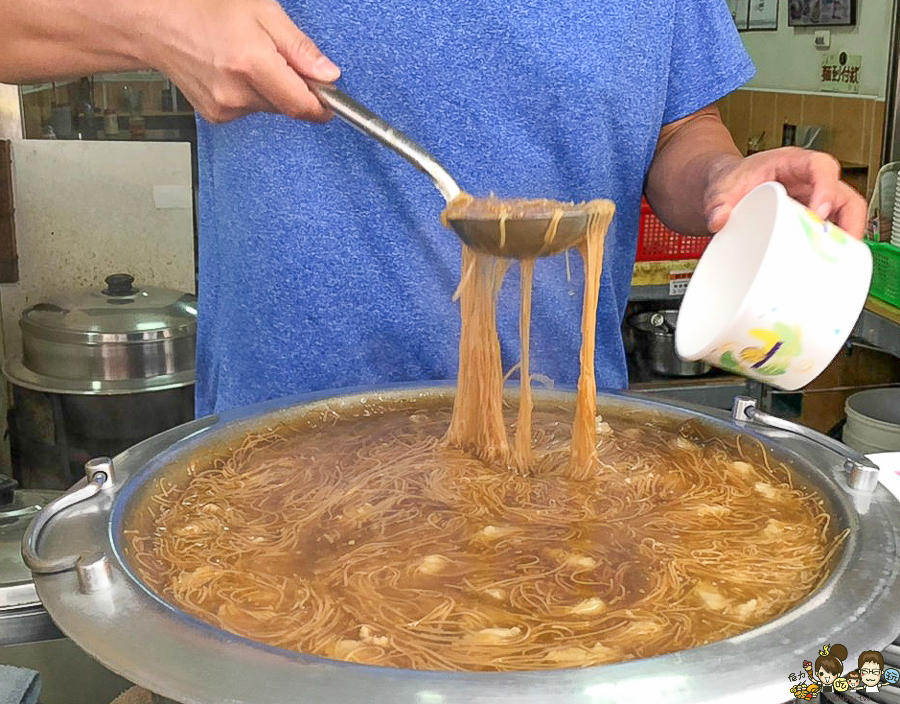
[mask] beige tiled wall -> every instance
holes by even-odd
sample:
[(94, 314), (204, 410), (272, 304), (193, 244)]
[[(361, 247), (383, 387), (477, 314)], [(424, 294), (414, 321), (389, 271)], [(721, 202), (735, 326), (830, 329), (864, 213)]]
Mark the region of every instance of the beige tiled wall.
[(783, 123), (821, 125), (824, 129), (822, 149), (834, 155), (845, 167), (845, 177), (867, 197), (874, 186), (874, 179), (880, 166), (882, 137), (885, 117), (885, 105), (883, 101), (863, 98), (750, 90), (739, 90), (718, 102), (723, 119), (740, 149), (746, 153), (749, 139), (765, 132), (764, 149), (780, 147)]

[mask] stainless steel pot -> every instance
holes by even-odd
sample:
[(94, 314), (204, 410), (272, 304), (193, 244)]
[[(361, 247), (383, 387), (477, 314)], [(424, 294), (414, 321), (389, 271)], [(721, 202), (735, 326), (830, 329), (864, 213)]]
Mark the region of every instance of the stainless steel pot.
[(677, 355), (674, 342), (674, 333), (678, 315), (678, 310), (662, 310), (634, 314), (628, 318), (627, 323), (632, 333), (634, 352), (645, 366), (660, 375), (686, 377), (702, 375), (710, 371), (711, 366), (702, 360), (692, 361), (684, 360)]
[[(850, 532), (833, 559), (831, 577), (814, 595), (778, 619), (741, 635), (702, 647), (652, 658), (583, 669), (508, 673), (468, 673), (413, 671), (340, 662), (259, 645), (201, 622), (158, 598), (135, 577), (125, 552), (123, 534), (161, 477), (182, 473), (189, 460), (211, 453), (249, 432), (299, 418), (353, 410), (370, 405), (451, 403), (452, 386), (394, 388), (330, 397), (326, 394), (267, 404), (195, 421), (142, 442), (113, 459), (101, 458), (87, 464), (88, 476), (58, 503), (43, 509), (22, 546), (41, 599), (61, 629), (90, 654), (121, 675), (165, 697), (187, 704), (261, 704), (370, 702), (376, 704), (518, 703), (631, 704), (645, 693), (663, 704), (761, 703), (785, 701), (790, 671), (824, 643), (841, 642), (852, 652), (884, 646), (900, 631), (900, 502), (877, 483), (877, 467), (832, 440), (801, 428), (799, 435), (772, 426), (800, 428), (757, 412), (749, 400), (736, 404), (734, 419), (714, 417), (693, 409), (617, 394), (600, 394), (598, 410), (614, 414), (645, 410), (662, 426), (690, 421), (707, 432), (730, 438), (747, 434), (762, 441), (776, 460), (791, 464), (796, 485), (816, 489), (832, 519), (829, 530)], [(536, 402), (572, 403), (573, 393), (550, 391), (536, 393)]]
[[(13, 482), (0, 474), (0, 664), (23, 667), (39, 671), (41, 675), (41, 704), (96, 704), (110, 701), (131, 684), (107, 670), (81, 650), (58, 629), (39, 600), (30, 571), (24, 564), (21, 554), (21, 541), (31, 521), (45, 505), (59, 496), (61, 492), (16, 490)], [(0, 693), (4, 689), (0, 681)]]
[(63, 637), (41, 604), (34, 586), (31, 573), (22, 560), (21, 553), (21, 541), (31, 521), (43, 507), (59, 496), (59, 492), (16, 490), (16, 483), (0, 474), (0, 646), (33, 642)]
[(146, 438), (192, 419), (196, 322), (196, 298), (190, 294), (164, 288), (134, 286), (134, 277), (124, 274), (107, 276), (105, 286), (58, 296), (25, 309), (19, 321), (22, 334), (22, 352), (7, 359), (1, 370), (13, 387), (11, 441), (16, 476), (25, 488), (66, 489), (81, 476), (84, 461), (97, 454), (117, 453)]
[(127, 274), (115, 274), (105, 278), (106, 287), (62, 296), (34, 305), (23, 312), (19, 322), (22, 333), (22, 355), (13, 357), (4, 364), (4, 373), (14, 384), (41, 391), (70, 394), (125, 394), (137, 391), (158, 390), (184, 386), (193, 382), (196, 327), (196, 296), (166, 288), (134, 286), (134, 277)]

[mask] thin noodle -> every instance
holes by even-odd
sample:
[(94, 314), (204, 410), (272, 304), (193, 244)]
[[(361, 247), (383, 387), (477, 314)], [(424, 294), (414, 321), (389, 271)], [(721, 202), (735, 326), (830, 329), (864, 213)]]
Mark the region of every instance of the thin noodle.
[(532, 463), (531, 432), (532, 398), (530, 380), (529, 353), (530, 349), (530, 318), (534, 260), (522, 260), (520, 264), (521, 268), (521, 298), (519, 323), (521, 344), (520, 371), (520, 397), (513, 458), (513, 465), (520, 471), (528, 471)]
[(598, 297), (602, 270), (605, 235), (614, 210), (611, 206), (604, 209), (592, 211), (589, 216), (588, 235), (579, 248), (584, 263), (585, 277), (581, 330), (582, 340), (580, 355), (580, 371), (572, 443), (572, 453), (570, 473), (573, 478), (586, 479), (594, 469), (596, 453), (596, 382), (594, 367)]
[[(445, 406), (365, 407), (362, 417), (304, 419), (246, 436), (213, 461), (199, 457), (150, 486), (153, 510), (142, 509), (126, 536), (128, 558), (141, 578), (165, 600), (225, 630), (282, 648), (381, 666), (444, 670), (525, 670), (585, 666), (651, 656), (717, 641), (771, 621), (822, 585), (847, 533), (823, 534), (828, 515), (818, 495), (792, 485), (790, 470), (745, 441), (698, 437), (697, 427), (626, 411), (603, 411), (608, 428), (599, 437), (598, 470), (584, 480), (569, 478), (572, 408), (536, 403), (533, 414), (533, 473), (527, 476), (481, 461), (441, 440), (452, 410)], [(502, 420), (511, 426), (516, 414), (509, 408)]]
[[(462, 324), (456, 401), (446, 441), (452, 445), (465, 449), (480, 459), (510, 465), (522, 472), (530, 472), (529, 459), (532, 455), (527, 428), (518, 430), (511, 455), (505, 429), (500, 419), (504, 376), (502, 370), (496, 326), (496, 300), (508, 261), (463, 248), (463, 275), (459, 288)], [(448, 205), (441, 218), (446, 226), (452, 218), (467, 217), (496, 218), (500, 223), (501, 245), (505, 242), (507, 219), (532, 213), (551, 213), (544, 237), (543, 250), (548, 250), (555, 238), (563, 215), (574, 210), (587, 217), (586, 236), (579, 246), (585, 269), (581, 330), (582, 336), (576, 417), (572, 436), (570, 472), (572, 477), (584, 479), (595, 470), (596, 384), (594, 370), (597, 308), (606, 232), (615, 210), (612, 201), (596, 200), (576, 205), (547, 201), (501, 200), (493, 197), (478, 199), (464, 193)], [(525, 292), (524, 279), (520, 312), (520, 334), (523, 356), (520, 362), (520, 429), (530, 414), (530, 382), (527, 338), (531, 304), (531, 284)]]

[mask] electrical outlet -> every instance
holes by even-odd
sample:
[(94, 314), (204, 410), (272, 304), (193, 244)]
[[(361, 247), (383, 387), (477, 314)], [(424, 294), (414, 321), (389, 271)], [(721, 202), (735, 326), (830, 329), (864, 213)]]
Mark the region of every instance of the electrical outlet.
[(814, 34), (814, 43), (817, 49), (826, 49), (830, 47), (831, 39), (831, 34), (830, 30), (817, 30)]

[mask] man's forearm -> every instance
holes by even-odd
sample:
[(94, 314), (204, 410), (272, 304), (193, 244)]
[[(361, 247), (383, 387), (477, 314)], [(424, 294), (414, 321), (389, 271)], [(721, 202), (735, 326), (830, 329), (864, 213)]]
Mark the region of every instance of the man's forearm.
[(123, 15), (129, 7), (138, 8), (142, 5), (104, 0), (5, 0), (2, 5), (3, 21), (3, 36), (0, 42), (0, 82), (23, 83), (82, 75), (98, 72), (140, 68), (145, 66), (132, 54), (132, 41), (128, 34), (135, 29), (135, 22)]
[(730, 167), (742, 157), (727, 129), (722, 122), (717, 109), (711, 106), (662, 128), (655, 155), (646, 180), (645, 193), (656, 214), (671, 228), (682, 234), (700, 235), (709, 233), (708, 219), (704, 211), (704, 199), (709, 183), (716, 173)]
[(335, 82), (341, 71), (289, 17), (277, 0), (50, 0), (4, 0), (0, 6), (3, 33), (0, 39), (0, 82), (21, 83), (80, 76), (92, 73), (152, 67), (169, 76), (203, 117), (213, 122), (232, 120), (254, 112), (274, 112), (321, 123), (331, 117), (305, 81)]

